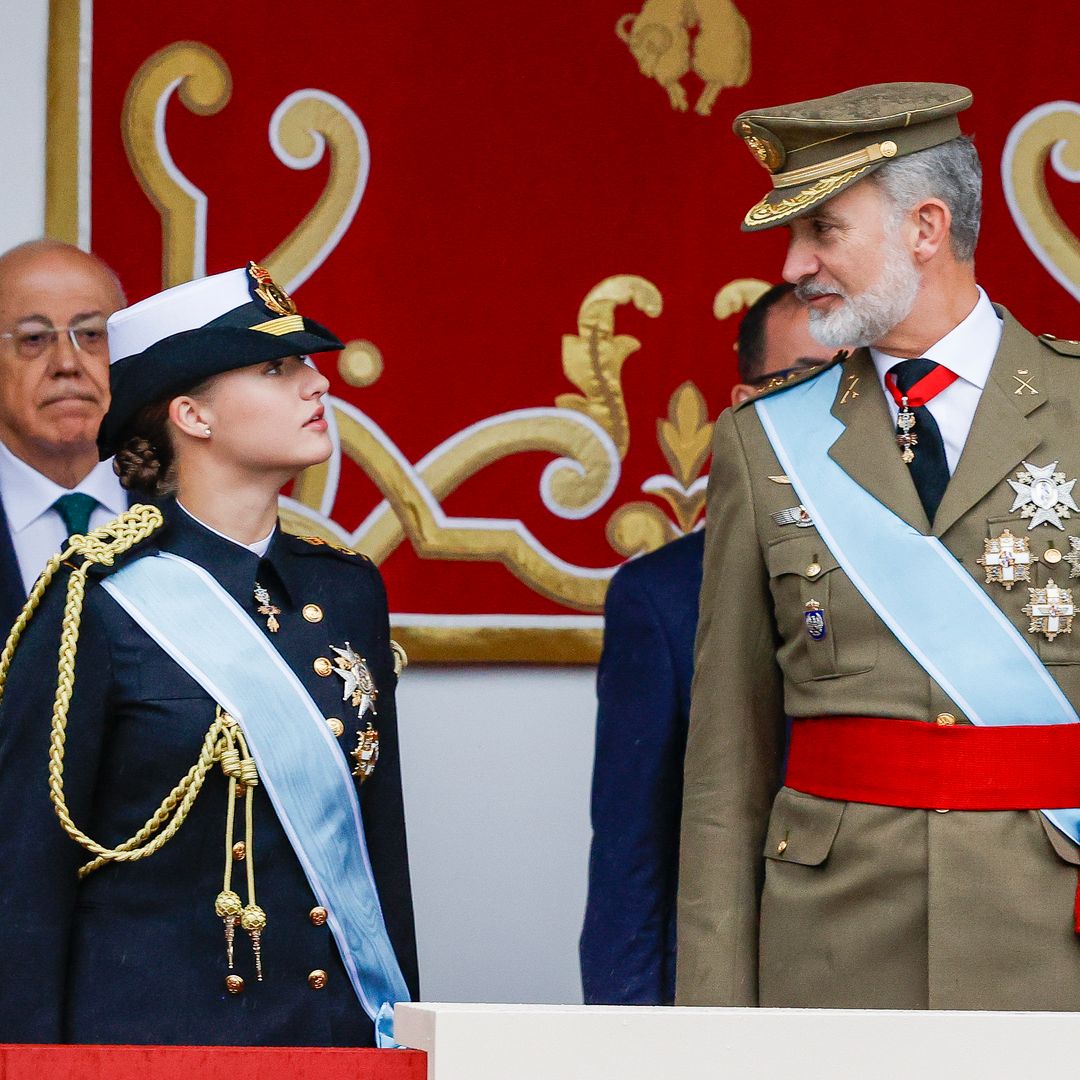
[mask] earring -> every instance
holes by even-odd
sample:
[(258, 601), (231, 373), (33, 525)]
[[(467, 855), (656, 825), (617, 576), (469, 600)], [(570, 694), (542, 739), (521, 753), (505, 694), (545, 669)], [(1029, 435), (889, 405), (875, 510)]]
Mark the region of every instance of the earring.
[(211, 436), (211, 429), (209, 425), (204, 425), (205, 437), (210, 438)]

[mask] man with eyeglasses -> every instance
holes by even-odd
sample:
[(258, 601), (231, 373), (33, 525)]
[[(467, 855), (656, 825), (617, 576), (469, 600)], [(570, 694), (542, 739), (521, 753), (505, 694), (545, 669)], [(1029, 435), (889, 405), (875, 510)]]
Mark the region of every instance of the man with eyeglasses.
[(101, 260), (73, 246), (43, 239), (20, 245), (0, 256), (0, 620), (5, 634), (43, 565), (71, 533), (99, 526), (125, 510), (128, 502), (109, 462), (98, 462), (96, 433), (109, 401), (109, 363), (105, 325), (107, 317), (126, 303), (117, 277)]
[[(683, 766), (689, 717), (693, 651), (702, 576), (704, 533), (701, 529), (625, 565), (615, 574), (606, 599), (604, 647), (598, 673), (598, 714), (592, 800), (593, 840), (590, 861), (588, 898), (580, 951), (584, 999), (589, 1004), (671, 1004), (675, 994), (675, 911)], [(828, 362), (833, 352), (810, 337), (808, 311), (794, 296), (794, 286), (785, 283), (770, 288), (748, 310), (740, 323), (737, 346), (739, 383), (732, 388), (732, 405), (739, 405), (776, 379)]]

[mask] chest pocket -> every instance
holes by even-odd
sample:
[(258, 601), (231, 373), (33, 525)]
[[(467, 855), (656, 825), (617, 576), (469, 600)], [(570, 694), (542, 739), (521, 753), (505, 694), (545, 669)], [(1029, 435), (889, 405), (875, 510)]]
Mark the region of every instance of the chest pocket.
[(797, 683), (861, 673), (873, 668), (877, 660), (881, 628), (879, 621), (814, 531), (812, 536), (796, 536), (780, 539), (768, 547), (766, 555), (776, 620), (781, 639), (777, 660), (788, 679)]

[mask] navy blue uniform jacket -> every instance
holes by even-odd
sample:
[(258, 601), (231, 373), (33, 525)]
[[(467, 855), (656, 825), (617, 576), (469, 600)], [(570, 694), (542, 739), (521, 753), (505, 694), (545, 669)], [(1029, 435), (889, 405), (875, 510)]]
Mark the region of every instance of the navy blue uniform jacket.
[[(372, 1045), (372, 1024), (356, 999), (327, 925), (315, 926), (308, 915), (317, 902), (264, 790), (255, 787), (254, 833), (256, 896), (269, 921), (261, 939), (265, 981), (256, 981), (250, 941), (240, 928), (236, 934), (236, 971), (246, 982), (241, 994), (227, 994), (224, 934), (213, 903), (222, 886), (227, 781), (215, 765), (186, 822), (162, 849), (139, 862), (107, 865), (80, 882), (75, 871), (90, 857), (62, 831), (47, 794), (48, 740), (67, 572), (61, 569), (25, 634), (8, 678), (0, 719), (0, 1042), (269, 1045)], [(410, 990), (417, 994), (417, 974), (386, 601), (380, 576), (369, 560), (277, 532), (263, 558), (204, 529), (166, 499), (166, 525), (118, 562), (166, 549), (205, 567), (265, 631), (266, 619), (255, 612), (254, 582), (264, 585), (281, 611), (279, 633), (268, 635), (326, 716), (344, 720), (343, 755), (356, 744), (356, 713), (342, 698), (342, 679), (316, 675), (312, 662), (348, 642), (366, 658), (380, 693), (377, 704), (382, 756), (360, 795), (369, 852), (390, 936)], [(67, 801), (75, 823), (98, 842), (114, 845), (133, 835), (194, 763), (215, 712), (213, 700), (96, 584), (108, 569), (91, 572), (81, 625), (64, 769)], [(309, 987), (308, 974), (320, 968), (328, 974), (324, 990)], [(234, 864), (234, 888), (246, 899), (243, 862)], [(300, 613), (308, 603), (321, 607), (325, 618), (310, 623)], [(238, 812), (236, 839), (243, 838), (243, 814)]]
[(593, 838), (590, 856), (588, 898), (579, 951), (586, 1004), (662, 1004), (674, 1001), (675, 963), (675, 906), (683, 775), (705, 535), (699, 531), (622, 566), (614, 577), (606, 597), (604, 645), (598, 672), (598, 717), (592, 795)]

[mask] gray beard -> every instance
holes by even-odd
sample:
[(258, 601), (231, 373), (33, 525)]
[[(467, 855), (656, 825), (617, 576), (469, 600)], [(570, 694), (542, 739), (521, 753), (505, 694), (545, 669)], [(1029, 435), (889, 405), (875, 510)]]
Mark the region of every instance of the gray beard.
[(811, 308), (808, 313), (810, 334), (822, 345), (832, 348), (870, 346), (881, 340), (910, 314), (914, 306), (920, 283), (920, 274), (906, 253), (895, 239), (890, 238), (881, 272), (877, 281), (858, 295), (852, 296), (837, 289), (820, 286), (811, 280), (798, 286), (796, 293), (800, 299), (835, 291), (842, 299), (841, 304), (828, 313)]

